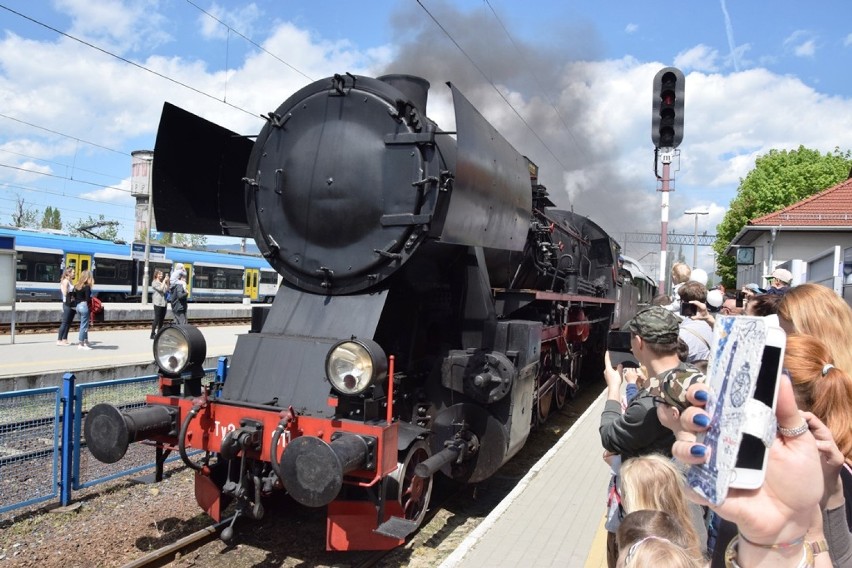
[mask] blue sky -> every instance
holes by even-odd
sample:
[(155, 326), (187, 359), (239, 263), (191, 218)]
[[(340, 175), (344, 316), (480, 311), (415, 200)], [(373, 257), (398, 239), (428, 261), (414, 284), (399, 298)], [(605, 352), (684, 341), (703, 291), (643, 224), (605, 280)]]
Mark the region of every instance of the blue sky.
[[(756, 157), (773, 149), (792, 149), (802, 145), (825, 152), (852, 149), (852, 85), (848, 72), (852, 58), (852, 7), (846, 2), (757, 1), (679, 2), (667, 13), (663, 4), (627, 1), (522, 2), (503, 0), (445, 2), (428, 0), (210, 2), (206, 0), (0, 0), (0, 224), (8, 224), (18, 198), (37, 210), (58, 205), (65, 223), (100, 214), (122, 223), (121, 237), (133, 239), (134, 201), (130, 196), (130, 151), (153, 148), (162, 102), (167, 101), (238, 132), (255, 135), (263, 125), (258, 115), (273, 110), (296, 89), (334, 73), (374, 75), (390, 72), (421, 74), (432, 83), (427, 113), (448, 131), (454, 127), (451, 103), (444, 83), (452, 80), (519, 151), (540, 164), (542, 180), (559, 206), (591, 216), (655, 273), (656, 247), (623, 241), (624, 232), (659, 232), (661, 212), (650, 137), (651, 81), (659, 68), (674, 65), (686, 74), (685, 133), (669, 210), (669, 229), (691, 235), (695, 217), (682, 214), (690, 208), (709, 211), (699, 219), (699, 232), (712, 233)], [(713, 268), (710, 248), (700, 248), (699, 266)], [(691, 248), (682, 252), (691, 261)]]

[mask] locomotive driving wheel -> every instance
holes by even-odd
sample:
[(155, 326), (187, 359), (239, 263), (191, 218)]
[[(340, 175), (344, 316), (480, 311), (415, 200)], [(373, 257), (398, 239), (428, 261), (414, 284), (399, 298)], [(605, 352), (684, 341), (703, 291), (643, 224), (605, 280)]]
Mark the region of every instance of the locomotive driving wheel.
[(433, 486), (433, 477), (423, 478), (416, 476), (414, 472), (416, 466), (430, 457), (431, 453), (427, 443), (419, 439), (405, 452), (400, 452), (400, 460), (394, 473), (389, 476), (387, 494), (388, 498), (395, 498), (403, 508), (405, 520), (413, 521), (419, 527), (422, 523), (428, 510)]

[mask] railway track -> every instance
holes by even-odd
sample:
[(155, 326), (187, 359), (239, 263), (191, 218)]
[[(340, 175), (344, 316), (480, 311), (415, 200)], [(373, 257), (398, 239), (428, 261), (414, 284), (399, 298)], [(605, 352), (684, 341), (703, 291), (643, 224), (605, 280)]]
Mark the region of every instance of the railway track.
[(240, 519), (236, 522), (234, 544), (229, 546), (217, 538), (223, 523), (218, 523), (216, 531), (209, 527), (183, 537), (171, 544), (125, 564), (125, 568), (169, 565), (180, 568), (203, 565), (209, 568), (229, 568), (247, 565), (273, 565), (288, 568), (346, 566), (350, 568), (371, 568), (377, 566), (406, 566), (410, 568), (433, 568), (441, 563), (511, 491), (529, 470), (573, 424), (600, 393), (601, 382), (588, 385), (560, 411), (553, 412), (546, 423), (536, 428), (524, 448), (494, 476), (478, 484), (457, 486), (446, 481), (437, 485), (429, 513), (422, 527), (403, 545), (392, 550), (379, 552), (359, 551), (344, 553), (329, 553), (322, 550), (322, 536), (325, 530), (325, 516), (314, 510), (301, 507), (283, 496), (276, 497), (267, 510), (267, 514), (260, 522)]
[[(123, 320), (121, 321), (97, 321), (91, 325), (90, 330), (117, 330), (150, 329), (152, 321), (148, 320), (129, 321)], [(16, 334), (43, 333), (53, 331), (59, 328), (59, 322), (16, 322), (15, 327)], [(190, 323), (196, 326), (229, 325), (250, 325), (251, 318), (191, 318)], [(7, 335), (11, 333), (11, 324), (3, 322), (0, 326), (0, 335)], [(76, 333), (79, 328), (78, 322), (74, 322), (68, 333)]]

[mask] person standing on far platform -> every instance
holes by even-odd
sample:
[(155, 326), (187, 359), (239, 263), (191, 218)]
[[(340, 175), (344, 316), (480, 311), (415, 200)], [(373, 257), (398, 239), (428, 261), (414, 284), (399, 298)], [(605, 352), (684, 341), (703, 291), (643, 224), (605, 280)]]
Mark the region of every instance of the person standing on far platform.
[(167, 309), (166, 294), (170, 287), (169, 278), (162, 270), (156, 269), (154, 275), (152, 282), (152, 301), (154, 313), (150, 338), (154, 339), (158, 331), (162, 328)]
[(92, 296), (92, 290), (94, 286), (94, 279), (91, 270), (84, 270), (80, 275), (77, 283), (74, 288), (77, 303), (76, 310), (80, 317), (80, 325), (78, 337), (79, 338), (78, 349), (88, 350), (92, 349), (88, 340), (88, 331), (90, 319), (90, 312), (89, 301)]
[(57, 345), (69, 345), (67, 338), (69, 329), (74, 317), (76, 302), (76, 297), (74, 293), (74, 287), (75, 267), (67, 267), (64, 271), (60, 283), (60, 288), (62, 299), (63, 312), (57, 340)]
[(186, 284), (187, 273), (180, 264), (181, 271), (173, 271), (172, 276), (173, 282), (169, 288), (171, 305), (176, 325), (188, 324), (187, 312), (188, 304), (188, 292)]

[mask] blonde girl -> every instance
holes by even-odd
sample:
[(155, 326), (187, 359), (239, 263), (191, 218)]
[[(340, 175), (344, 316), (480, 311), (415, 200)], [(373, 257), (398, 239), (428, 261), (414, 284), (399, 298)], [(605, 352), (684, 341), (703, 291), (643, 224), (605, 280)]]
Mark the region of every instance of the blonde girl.
[(658, 454), (649, 454), (627, 460), (621, 467), (621, 483), (622, 501), (626, 514), (640, 510), (652, 510), (663, 511), (671, 515), (682, 528), (684, 541), (688, 543), (687, 550), (693, 558), (701, 558), (705, 548), (694, 526), (704, 524), (701, 520), (694, 517), (685, 494), (685, 481), (683, 476), (670, 459)]

